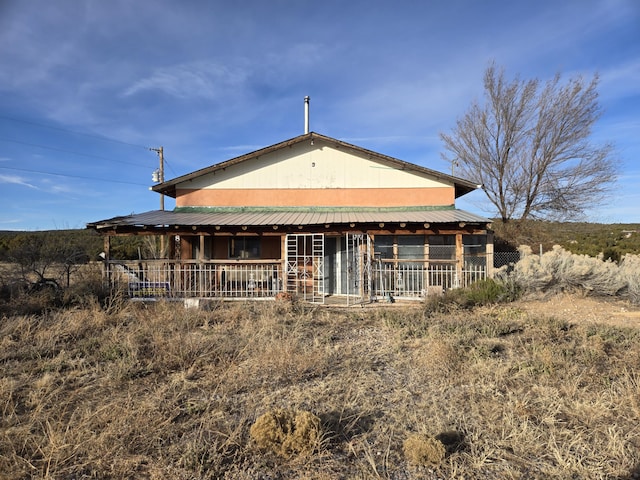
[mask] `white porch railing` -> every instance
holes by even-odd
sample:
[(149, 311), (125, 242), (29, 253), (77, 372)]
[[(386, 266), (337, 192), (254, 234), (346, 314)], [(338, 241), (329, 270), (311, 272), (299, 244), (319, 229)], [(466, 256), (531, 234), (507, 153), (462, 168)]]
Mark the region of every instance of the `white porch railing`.
[(131, 298), (144, 298), (167, 297), (187, 298), (192, 297), (201, 298), (214, 297), (237, 298), (272, 297), (282, 290), (282, 266), (280, 262), (233, 263), (157, 260), (146, 260), (137, 262), (110, 261), (107, 265), (107, 273), (112, 284), (124, 288)]
[[(106, 263), (106, 271), (112, 285), (120, 287), (132, 298), (151, 298), (164, 297), (187, 298), (263, 298), (274, 297), (285, 288), (286, 280), (281, 261), (228, 262), (187, 260), (144, 260), (140, 261), (110, 261)], [(369, 271), (370, 281), (357, 282), (362, 301), (374, 297), (414, 298), (442, 292), (449, 289), (463, 287), (487, 277), (486, 263), (477, 260), (466, 262), (461, 270), (455, 262), (401, 261), (374, 261)], [(299, 296), (300, 291), (289, 292)]]
[(487, 277), (487, 270), (484, 264), (472, 262), (468, 263), (460, 270), (455, 263), (432, 263), (428, 264), (411, 262), (404, 263), (400, 261), (388, 262), (378, 261), (372, 269), (372, 287), (374, 296), (410, 297), (422, 297), (430, 294), (441, 293), (448, 289), (464, 287)]

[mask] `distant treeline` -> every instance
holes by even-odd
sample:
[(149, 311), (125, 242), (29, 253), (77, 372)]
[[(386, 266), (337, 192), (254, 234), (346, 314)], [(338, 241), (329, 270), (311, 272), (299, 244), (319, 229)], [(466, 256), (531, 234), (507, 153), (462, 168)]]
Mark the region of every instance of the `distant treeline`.
[[(68, 230), (30, 231), (25, 232), (17, 231), (0, 231), (0, 261), (14, 261), (15, 254), (25, 255), (26, 252), (48, 250), (51, 254), (60, 253), (52, 256), (65, 256), (68, 261), (72, 260), (78, 263), (84, 263), (94, 260), (100, 260), (99, 254), (104, 250), (103, 237), (93, 231), (84, 229)], [(112, 237), (110, 248), (111, 257), (126, 260), (139, 258), (144, 239), (140, 236)]]
[(640, 224), (604, 224), (580, 222), (561, 222), (529, 221), (524, 223), (502, 224), (498, 222), (494, 223), (496, 251), (512, 249), (521, 245), (528, 245), (537, 253), (541, 244), (544, 252), (551, 250), (554, 245), (559, 245), (571, 253), (595, 257), (602, 255), (603, 259), (618, 261), (626, 254), (640, 254)]

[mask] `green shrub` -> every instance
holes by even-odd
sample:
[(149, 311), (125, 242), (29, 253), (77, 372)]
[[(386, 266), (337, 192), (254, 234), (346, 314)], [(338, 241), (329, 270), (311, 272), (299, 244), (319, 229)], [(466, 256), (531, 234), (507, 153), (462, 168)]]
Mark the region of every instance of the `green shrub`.
[(517, 288), (514, 286), (508, 288), (507, 284), (489, 278), (472, 283), (467, 288), (462, 290), (466, 303), (472, 306), (499, 303), (505, 301), (513, 301), (517, 295)]
[(437, 314), (450, 313), (460, 309), (469, 309), (477, 306), (512, 301), (516, 300), (519, 295), (519, 290), (517, 284), (511, 281), (496, 280), (488, 278), (488, 279), (477, 281), (465, 288), (455, 289), (451, 289), (447, 291), (442, 295), (436, 295), (428, 296), (425, 300), (425, 309), (428, 314), (432, 315)]

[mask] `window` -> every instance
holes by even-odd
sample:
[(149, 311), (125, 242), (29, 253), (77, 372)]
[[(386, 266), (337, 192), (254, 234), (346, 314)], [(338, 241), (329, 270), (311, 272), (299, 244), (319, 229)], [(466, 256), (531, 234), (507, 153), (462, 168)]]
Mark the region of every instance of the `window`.
[(463, 235), (464, 255), (475, 255), (484, 254), (486, 251), (486, 235)]
[[(194, 236), (188, 238), (191, 245), (191, 259), (200, 259), (200, 248), (201, 244), (200, 241), (200, 237)], [(212, 258), (212, 238), (208, 236), (204, 236), (204, 251), (202, 257), (203, 259), (208, 260)]]
[(260, 258), (260, 237), (233, 237), (229, 239), (229, 258), (238, 259), (255, 259)]
[(394, 259), (394, 237), (391, 235), (376, 235), (374, 241), (374, 245), (376, 258), (385, 259)]
[(429, 258), (432, 260), (455, 260), (455, 244), (456, 240), (454, 235), (433, 235), (429, 237)]
[(398, 259), (403, 259), (420, 260), (424, 259), (424, 236), (420, 235), (405, 235), (397, 237), (398, 251)]
[(378, 258), (385, 259), (414, 260), (420, 260), (424, 259), (424, 236), (420, 235), (376, 235), (374, 240), (375, 246), (375, 253)]

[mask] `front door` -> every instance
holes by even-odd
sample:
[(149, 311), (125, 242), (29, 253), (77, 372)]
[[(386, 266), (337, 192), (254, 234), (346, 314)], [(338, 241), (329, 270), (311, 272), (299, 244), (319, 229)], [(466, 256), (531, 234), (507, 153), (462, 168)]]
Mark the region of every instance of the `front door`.
[(368, 234), (354, 233), (346, 233), (346, 269), (345, 273), (347, 300), (347, 304), (368, 301), (372, 291), (371, 279), (371, 257), (372, 245), (371, 238)]
[(324, 303), (325, 289), (325, 273), (324, 269), (325, 253), (324, 234), (288, 234), (286, 238), (286, 267), (287, 291), (296, 294), (306, 301)]

